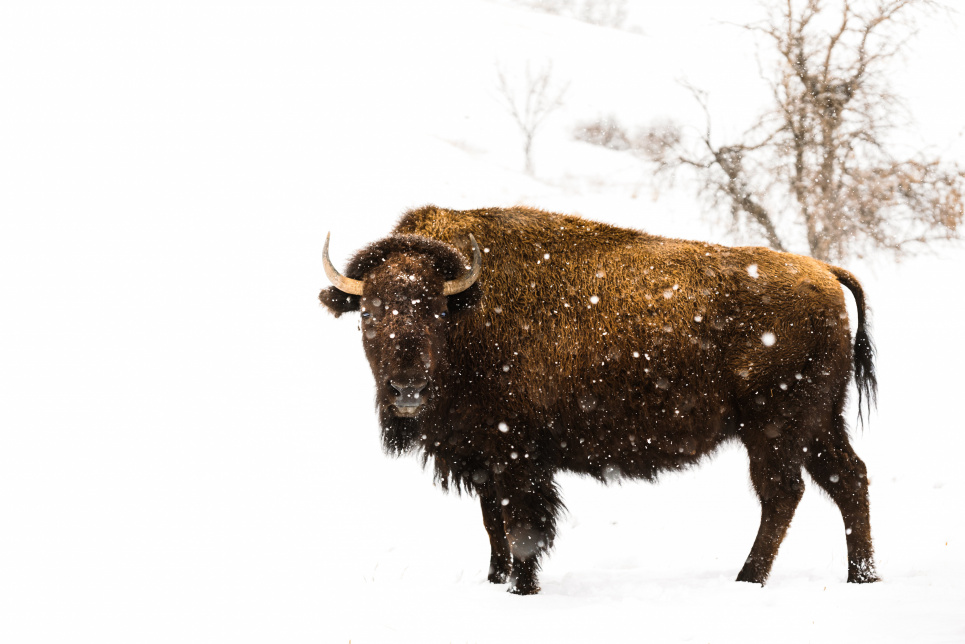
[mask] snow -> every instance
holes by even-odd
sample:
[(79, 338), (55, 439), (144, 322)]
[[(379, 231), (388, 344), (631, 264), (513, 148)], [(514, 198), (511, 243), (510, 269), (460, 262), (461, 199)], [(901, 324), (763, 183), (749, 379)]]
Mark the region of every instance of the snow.
[[(527, 204), (676, 236), (722, 241), (723, 231), (704, 222), (687, 187), (655, 187), (633, 158), (571, 140), (575, 122), (611, 113), (629, 124), (667, 117), (700, 123), (700, 111), (676, 78), (707, 89), (721, 134), (744, 130), (762, 99), (753, 41), (727, 23), (753, 19), (756, 3), (637, 3), (631, 15), (643, 36), (482, 0), (271, 2), (68, 3), (40, 1), (0, 6), (0, 471), (0, 642), (511, 642), (528, 641), (953, 642), (965, 640), (964, 420), (958, 410), (965, 342), (960, 331), (963, 252), (956, 247), (894, 266), (879, 260), (847, 266), (861, 278), (872, 309), (880, 380), (878, 411), (853, 440), (870, 473), (873, 527), (882, 584), (849, 586), (841, 516), (810, 484), (765, 588), (733, 582), (755, 536), (759, 517), (743, 451), (729, 447), (693, 471), (667, 476), (655, 485), (625, 481), (608, 487), (567, 475), (559, 479), (569, 511), (541, 575), (542, 594), (520, 598), (486, 582), (489, 547), (476, 501), (442, 494), (414, 458), (390, 459), (381, 454), (370, 375), (354, 317), (332, 318), (318, 304), (325, 233), (332, 230), (332, 261), (340, 269), (355, 250), (386, 233), (403, 210), (430, 202), (453, 208)], [(895, 78), (923, 126), (908, 138), (963, 161), (961, 90), (938, 75), (965, 52), (953, 26), (928, 22)], [(520, 135), (496, 100), (496, 61), (520, 69), (547, 59), (569, 91), (534, 142), (535, 178), (524, 175)]]

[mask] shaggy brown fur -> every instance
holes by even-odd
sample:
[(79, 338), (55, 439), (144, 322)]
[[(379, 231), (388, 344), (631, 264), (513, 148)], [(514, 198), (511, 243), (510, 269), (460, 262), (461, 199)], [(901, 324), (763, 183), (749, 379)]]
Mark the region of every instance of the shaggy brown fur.
[[(842, 414), (852, 373), (869, 403), (875, 391), (872, 348), (860, 285), (850, 273), (810, 258), (754, 247), (735, 248), (657, 237), (633, 230), (527, 208), (452, 211), (430, 206), (405, 214), (391, 236), (357, 253), (345, 275), (364, 281), (361, 298), (326, 288), (319, 297), (335, 314), (362, 309), (363, 341), (375, 378), (385, 447), (389, 452), (422, 451), (443, 486), (469, 490), (479, 497), (492, 548), (489, 580), (510, 583), (513, 593), (536, 593), (540, 557), (551, 547), (562, 502), (553, 475), (562, 470), (588, 474), (607, 482), (623, 478), (653, 479), (659, 472), (689, 466), (730, 438), (739, 440), (749, 452), (751, 480), (762, 504), (761, 529), (737, 580), (764, 583), (803, 491), (802, 468), (832, 497), (844, 517), (849, 558), (849, 582), (875, 581), (865, 466), (851, 448)], [(441, 284), (464, 273), (471, 232), (484, 249), (482, 276), (467, 292), (445, 298)], [(852, 349), (842, 283), (855, 295), (858, 312), (856, 351)], [(403, 416), (397, 406), (404, 392), (420, 392), (417, 416)]]

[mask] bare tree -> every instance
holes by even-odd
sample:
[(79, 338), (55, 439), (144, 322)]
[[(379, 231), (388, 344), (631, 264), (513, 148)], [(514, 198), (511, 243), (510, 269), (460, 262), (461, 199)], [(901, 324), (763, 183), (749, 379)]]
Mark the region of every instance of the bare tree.
[(536, 133), (551, 113), (563, 105), (563, 99), (568, 85), (558, 86), (552, 79), (552, 63), (547, 63), (536, 71), (532, 71), (531, 64), (526, 64), (525, 77), (521, 84), (510, 81), (502, 67), (497, 65), (499, 101), (514, 120), (522, 133), (525, 158), (525, 171), (532, 176), (534, 172), (532, 153), (533, 141)]
[(763, 22), (744, 26), (770, 42), (777, 57), (769, 81), (774, 105), (738, 141), (722, 145), (713, 138), (706, 94), (689, 86), (707, 120), (703, 129), (693, 134), (673, 123), (652, 126), (627, 139), (635, 152), (656, 163), (657, 173), (671, 175), (684, 168), (691, 169), (703, 194), (730, 213), (729, 220), (734, 232), (757, 235), (775, 249), (805, 248), (813, 256), (830, 262), (882, 248), (898, 257), (937, 240), (959, 239), (965, 189), (965, 173), (961, 167), (921, 153), (908, 159), (893, 153), (890, 138), (902, 105), (889, 86), (888, 63), (898, 56), (914, 31), (914, 11), (937, 9), (934, 0), (836, 0), (833, 12), (825, 0), (787, 0)]

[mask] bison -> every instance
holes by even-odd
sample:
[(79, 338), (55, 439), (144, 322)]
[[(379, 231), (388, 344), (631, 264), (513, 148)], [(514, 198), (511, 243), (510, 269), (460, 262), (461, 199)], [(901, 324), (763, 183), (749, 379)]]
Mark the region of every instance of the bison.
[[(736, 580), (764, 584), (804, 490), (802, 467), (837, 505), (845, 522), (849, 582), (876, 582), (870, 526), (867, 469), (851, 447), (843, 414), (852, 375), (857, 384), (859, 412), (873, 403), (876, 390), (873, 350), (862, 288), (852, 273), (811, 258), (758, 247), (733, 247), (661, 237), (581, 218), (521, 207), (458, 211), (429, 206), (405, 213), (391, 235), (357, 252), (342, 275), (332, 266), (325, 241), (324, 266), (333, 286), (320, 291), (320, 301), (336, 315), (360, 310), (363, 346), (374, 376), (384, 450), (394, 454), (420, 451), (442, 487), (468, 491), (478, 497), (492, 548), (488, 579), (518, 594), (537, 593), (540, 560), (553, 543), (562, 500), (553, 476), (564, 469), (606, 481), (655, 478), (660, 472), (690, 466), (728, 440), (737, 440), (748, 450), (751, 481), (762, 505), (759, 532)], [(853, 348), (842, 284), (852, 292), (858, 310)]]

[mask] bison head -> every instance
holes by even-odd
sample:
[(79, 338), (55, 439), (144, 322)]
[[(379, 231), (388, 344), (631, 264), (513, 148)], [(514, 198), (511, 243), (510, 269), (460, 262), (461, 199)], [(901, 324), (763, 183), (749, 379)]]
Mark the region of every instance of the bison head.
[[(376, 382), (376, 398), (384, 429), (406, 426), (399, 419), (415, 419), (437, 403), (447, 365), (448, 334), (455, 314), (479, 300), (479, 288), (476, 282), (481, 271), (481, 253), (473, 235), (468, 235), (474, 257), (471, 266), (467, 266), (463, 257), (454, 247), (436, 240), (414, 235), (393, 235), (364, 248), (351, 261), (345, 275), (339, 274), (329, 259), (327, 238), (323, 252), (325, 270), (333, 286), (320, 292), (320, 300), (337, 316), (350, 311), (360, 311), (364, 349)], [(409, 444), (394, 444), (398, 441), (387, 436), (387, 448), (404, 449)]]

